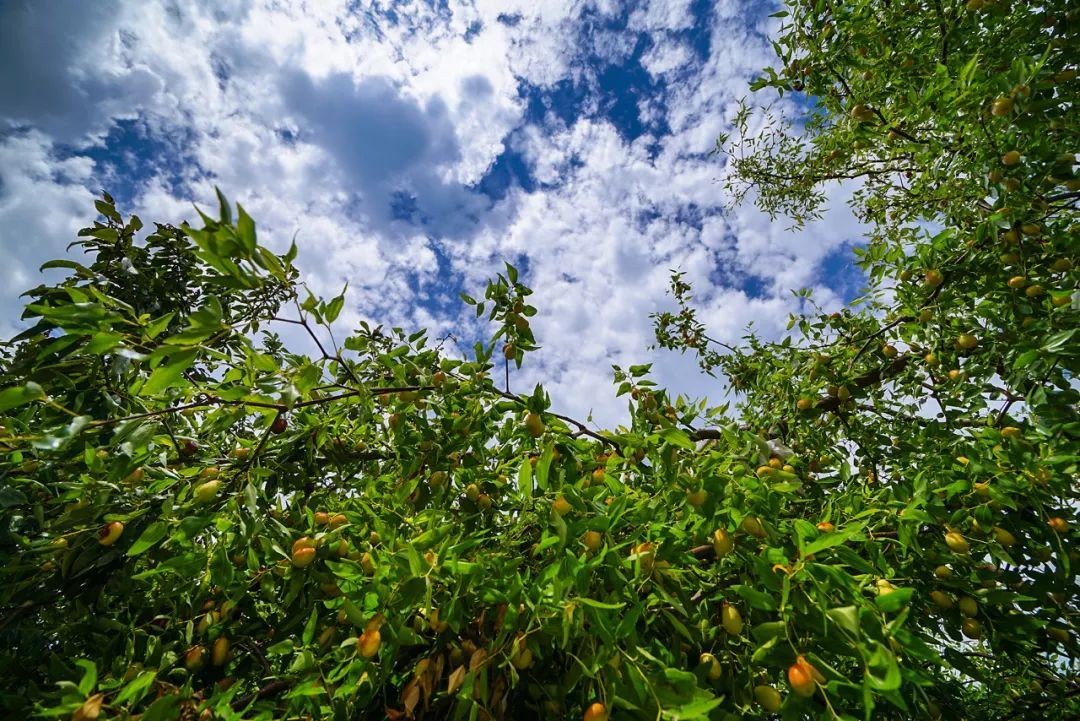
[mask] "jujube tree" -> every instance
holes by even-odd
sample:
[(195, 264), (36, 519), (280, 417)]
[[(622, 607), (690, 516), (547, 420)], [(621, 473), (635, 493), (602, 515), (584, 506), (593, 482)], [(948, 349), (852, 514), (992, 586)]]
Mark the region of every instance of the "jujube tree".
[[(7, 344), (2, 370), (0, 519), (4, 582), (0, 590), (0, 705), (12, 714), (101, 718), (671, 718), (1011, 718), (1076, 714), (1075, 484), (1077, 471), (1075, 252), (1076, 35), (1079, 17), (1064, 4), (791, 2), (775, 45), (785, 68), (767, 71), (755, 86), (812, 95), (797, 133), (778, 119), (755, 137), (749, 104), (722, 143), (733, 193), (801, 222), (814, 214), (825, 181), (859, 179), (854, 208), (871, 226), (859, 259), (869, 279), (863, 302), (835, 314), (817, 313), (810, 297), (786, 339), (720, 346), (697, 319), (689, 285), (677, 274), (672, 285), (680, 310), (655, 316), (660, 345), (697, 353), (705, 371), (726, 375), (739, 400), (735, 409), (672, 395), (652, 382), (646, 365), (614, 369), (616, 392), (628, 402), (625, 423), (605, 431), (559, 413), (543, 388), (512, 394), (502, 378), (537, 351), (529, 289), (509, 265), (469, 305), (493, 324), (468, 357), (449, 355), (424, 332), (360, 324), (337, 343), (331, 329), (346, 299), (317, 299), (296, 282), (295, 248), (281, 256), (258, 244), (253, 219), (225, 201), (197, 227), (160, 225), (140, 242), (138, 218), (123, 219), (108, 195), (98, 202), (99, 220), (79, 234), (90, 259), (53, 261), (71, 274), (27, 293), (26, 330)], [(284, 326), (308, 336), (315, 354), (293, 353), (278, 335)]]

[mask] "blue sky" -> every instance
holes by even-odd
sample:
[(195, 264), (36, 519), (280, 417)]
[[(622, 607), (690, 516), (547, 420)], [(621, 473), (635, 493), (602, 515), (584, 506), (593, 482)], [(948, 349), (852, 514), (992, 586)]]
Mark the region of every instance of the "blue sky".
[(715, 337), (736, 342), (747, 324), (775, 337), (798, 306), (789, 289), (811, 286), (819, 303), (833, 307), (852, 297), (862, 281), (849, 252), (860, 230), (843, 203), (849, 188), (834, 188), (832, 209), (823, 220), (796, 234), (747, 206), (726, 211), (722, 162), (707, 155), (756, 71), (772, 63), (770, 3), (686, 0), (567, 2), (492, 0), (425, 2), (319, 2), (240, 0), (174, 3), (133, 0), (7, 0), (0, 13), (0, 241), (10, 257), (0, 289), (0, 323), (7, 330), (17, 325), (18, 293), (37, 282), (37, 265), (58, 254), (91, 217), (92, 196), (102, 188), (146, 221), (178, 222), (193, 217), (192, 203), (211, 205), (214, 184), (250, 210), (267, 244), (283, 248), (296, 235), (306, 282), (318, 293), (335, 294), (349, 281), (348, 308), (339, 321), (344, 331), (364, 319), (473, 337), (484, 332), (457, 299), (460, 289), (475, 293), (506, 259), (523, 267), (540, 311), (533, 326), (544, 349), (516, 381), (519, 388), (541, 380), (569, 411), (616, 423), (622, 414), (610, 391), (610, 365), (655, 361), (659, 381), (690, 394), (716, 394), (715, 381), (698, 377), (689, 359), (650, 350), (649, 314), (665, 305), (669, 269), (686, 271)]

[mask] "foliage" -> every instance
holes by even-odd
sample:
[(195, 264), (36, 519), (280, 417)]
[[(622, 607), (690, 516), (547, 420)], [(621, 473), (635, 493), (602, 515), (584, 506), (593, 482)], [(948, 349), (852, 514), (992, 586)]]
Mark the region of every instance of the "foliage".
[[(762, 84), (813, 92), (821, 100), (797, 154), (775, 157), (767, 139), (736, 150), (734, 169), (767, 210), (800, 210), (827, 177), (814, 153), (840, 153), (857, 170), (899, 147), (917, 183), (877, 173), (857, 201), (874, 227), (862, 257), (874, 290), (860, 308), (791, 319), (799, 336), (719, 351), (693, 313), (689, 287), (676, 277), (680, 315), (657, 315), (660, 344), (700, 353), (705, 370), (724, 372), (740, 392), (739, 427), (725, 409), (671, 396), (649, 380), (649, 367), (615, 368), (616, 391), (628, 400), (627, 425), (603, 433), (553, 411), (544, 389), (516, 396), (493, 380), (536, 351), (529, 292), (509, 265), (471, 305), (495, 327), (470, 358), (450, 358), (422, 332), (362, 325), (337, 344), (330, 332), (345, 298), (318, 299), (296, 284), (295, 249), (278, 256), (258, 244), (252, 218), (225, 202), (200, 228), (159, 226), (142, 244), (106, 195), (97, 207), (104, 220), (81, 234), (92, 259), (58, 284), (31, 290), (25, 317), (35, 325), (8, 344), (0, 382), (3, 464), (0, 485), (0, 678), (5, 678), (0, 706), (14, 716), (93, 718), (604, 718), (728, 719), (998, 717), (1075, 715), (1077, 394), (1076, 307), (1057, 301), (1076, 285), (1073, 193), (1043, 188), (1043, 175), (1071, 183), (1073, 168), (1056, 159), (1077, 120), (1057, 111), (1076, 102), (1064, 40), (1075, 39), (1076, 18), (1051, 2), (1052, 26), (1028, 6), (854, 2), (793, 4), (777, 46), (793, 72), (767, 73)], [(1024, 148), (1015, 189), (984, 179), (1005, 140)], [(311, 357), (289, 351), (278, 334), (283, 327), (306, 335), (319, 351)], [(1013, 84), (1027, 84), (1006, 118), (987, 108)], [(851, 124), (845, 111), (854, 100), (883, 112)], [(1044, 294), (1008, 287), (1018, 273)], [(910, 136), (888, 139), (887, 121)], [(778, 171), (806, 181), (775, 183)]]
[[(753, 86), (793, 94), (804, 116), (786, 119), (775, 105), (762, 109), (744, 102), (736, 119), (736, 132), (719, 140), (717, 151), (727, 159), (726, 187), (736, 202), (752, 199), (771, 216), (787, 215), (798, 226), (819, 217), (829, 183), (847, 182), (856, 188), (851, 207), (870, 229), (858, 255), (869, 284), (864, 296), (839, 313), (823, 314), (803, 290), (807, 313), (789, 319), (793, 337), (771, 344), (750, 335), (741, 349), (717, 343), (699, 321), (687, 282), (677, 273), (671, 287), (680, 310), (655, 316), (659, 345), (695, 353), (704, 371), (726, 375), (741, 398), (740, 415), (808, 458), (852, 458), (852, 469), (841, 468), (825, 511), (889, 519), (879, 527), (895, 538), (875, 572), (913, 589), (913, 615), (903, 626), (939, 655), (948, 677), (978, 681), (960, 700), (954, 690), (951, 716), (1032, 717), (1077, 707), (1053, 703), (1080, 693), (1075, 677), (1075, 640), (1058, 630), (1075, 625), (1075, 553), (1060, 521), (1075, 514), (1078, 434), (1076, 248), (1080, 247), (1076, 211), (1080, 190), (1074, 153), (1080, 133), (1076, 67), (1080, 13), (1065, 2), (1028, 3), (972, 2), (789, 2), (775, 47), (784, 67), (766, 70)], [(933, 592), (945, 606), (963, 596), (978, 598), (983, 649), (962, 638), (960, 610), (935, 611)], [(960, 533), (972, 550), (963, 564), (946, 545), (945, 531)], [(927, 664), (903, 640), (897, 656)]]

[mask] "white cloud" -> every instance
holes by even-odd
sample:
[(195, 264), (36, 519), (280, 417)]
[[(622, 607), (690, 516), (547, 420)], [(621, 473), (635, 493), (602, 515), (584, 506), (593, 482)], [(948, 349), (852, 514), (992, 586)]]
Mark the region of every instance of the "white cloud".
[(92, 163), (82, 158), (60, 159), (51, 153), (49, 141), (38, 131), (12, 135), (0, 142), (0, 236), (7, 260), (0, 268), (0, 331), (8, 338), (18, 326), (18, 314), (22, 304), (18, 294), (43, 281), (37, 269), (49, 259), (61, 256), (92, 204), (92, 195), (83, 185), (91, 179)]
[(686, 45), (676, 42), (662, 41), (648, 50), (642, 58), (642, 63), (645, 68), (654, 78), (659, 77), (681, 68), (692, 60), (692, 52)]
[(694, 17), (691, 10), (692, 0), (649, 0), (644, 6), (634, 11), (629, 20), (628, 27), (633, 30), (653, 32), (687, 29), (693, 25)]

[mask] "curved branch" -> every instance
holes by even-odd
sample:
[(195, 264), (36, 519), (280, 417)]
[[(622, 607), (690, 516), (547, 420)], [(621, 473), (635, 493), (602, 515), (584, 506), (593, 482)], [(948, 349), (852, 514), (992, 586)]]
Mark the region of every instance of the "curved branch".
[(283, 679), (275, 679), (262, 687), (257, 691), (242, 697), (233, 702), (232, 707), (234, 711), (239, 711), (245, 708), (255, 701), (260, 700), (278, 695), (291, 688), (293, 682)]

